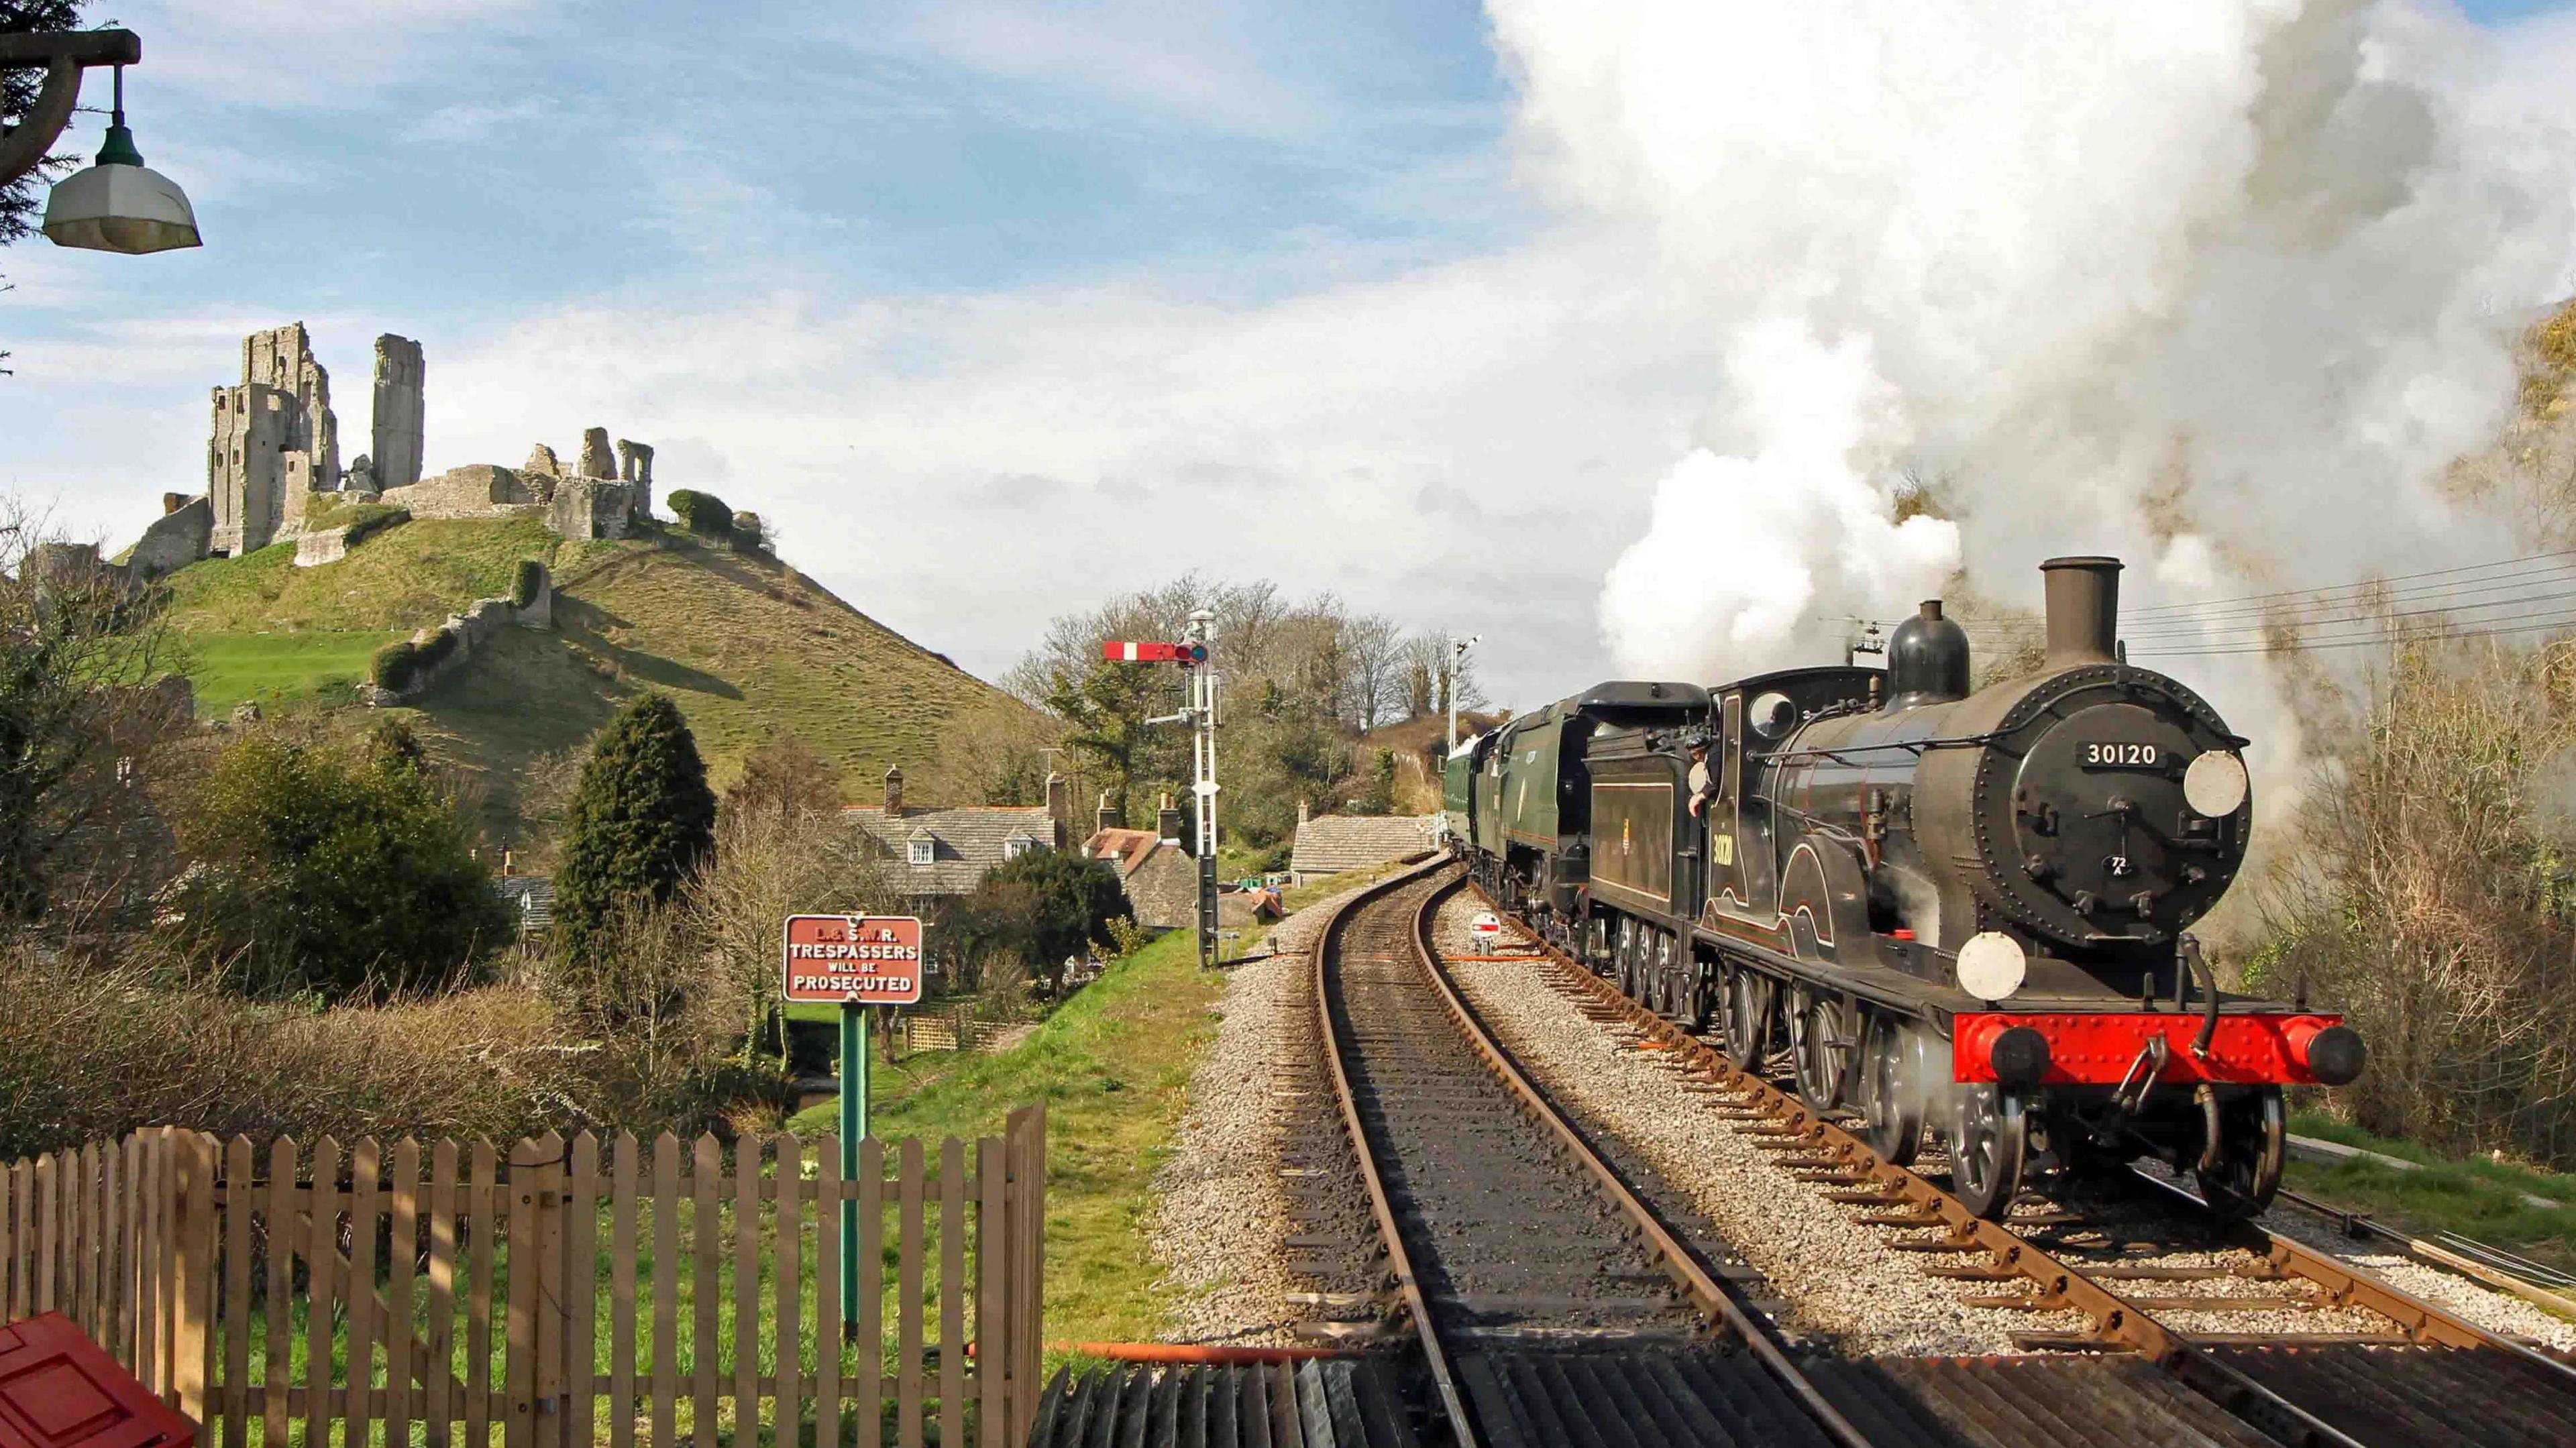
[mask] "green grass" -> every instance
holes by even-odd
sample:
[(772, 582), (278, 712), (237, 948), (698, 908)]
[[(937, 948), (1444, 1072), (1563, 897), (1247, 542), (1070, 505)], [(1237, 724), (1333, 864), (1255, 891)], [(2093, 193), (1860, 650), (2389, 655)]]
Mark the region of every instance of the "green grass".
[(367, 675), (373, 654), (388, 643), (408, 635), (406, 631), (349, 630), (282, 633), (194, 634), (185, 641), (193, 654), (189, 670), (200, 715), (221, 718), (244, 700), (269, 705), (311, 701), (346, 702)]
[[(1196, 970), (1192, 937), (1175, 931), (1110, 967), (1015, 1049), (991, 1055), (955, 1053), (921, 1057), (874, 1074), (873, 1130), (885, 1137), (999, 1134), (1009, 1110), (1042, 1099), (1048, 1108), (1047, 1335), (1050, 1340), (1148, 1340), (1169, 1329), (1173, 1308), (1148, 1242), (1156, 1173), (1168, 1157), (1192, 1071), (1215, 1035), (1214, 1005), (1223, 979)], [(790, 1125), (801, 1134), (821, 1135), (834, 1129), (834, 1107), (827, 1103), (802, 1112)]]
[[(334, 564), (295, 569), (293, 543), (192, 565), (171, 576), (170, 620), (201, 649), (193, 675), (207, 713), (249, 697), (325, 700), (366, 673), (359, 635), (375, 643), (435, 624), (479, 598), (509, 596), (522, 559), (546, 560), (557, 582), (554, 632), (509, 629), (443, 677), (408, 712), (435, 754), (479, 782), (487, 830), (501, 843), (530, 844), (534, 831), (519, 814), (519, 781), (536, 755), (580, 748), (624, 701), (644, 688), (668, 692), (688, 719), (719, 788), (731, 781), (749, 751), (793, 732), (835, 765), (852, 797), (866, 797), (889, 764), (928, 780), (954, 720), (980, 710), (1017, 708), (1004, 695), (872, 620), (776, 561), (666, 536), (590, 544), (558, 539), (535, 520), (413, 520), (371, 535)], [(301, 646), (230, 641), (332, 635), (340, 644)]]
[(478, 598), (509, 595), (519, 560), (534, 557), (555, 565), (565, 550), (619, 545), (567, 545), (536, 519), (502, 520), (415, 520), (372, 535), (338, 562), (311, 568), (294, 567), (295, 543), (281, 542), (239, 557), (205, 560), (170, 575), (170, 620), (181, 631), (223, 633), (400, 629), (405, 633), (434, 624)]
[[(2411, 1172), (2365, 1161), (2330, 1165), (2292, 1161), (2286, 1169), (2286, 1185), (2348, 1209), (2366, 1212), (2384, 1224), (2426, 1238), (2445, 1230), (2509, 1249), (2561, 1268), (2576, 1269), (2576, 1175), (2546, 1172), (2485, 1159), (2443, 1160), (2413, 1143), (2381, 1138), (2322, 1113), (2302, 1112), (2291, 1117), (2292, 1133), (2328, 1140), (2423, 1164)], [(2559, 1208), (2538, 1208), (2521, 1200), (2526, 1194), (2563, 1203)]]

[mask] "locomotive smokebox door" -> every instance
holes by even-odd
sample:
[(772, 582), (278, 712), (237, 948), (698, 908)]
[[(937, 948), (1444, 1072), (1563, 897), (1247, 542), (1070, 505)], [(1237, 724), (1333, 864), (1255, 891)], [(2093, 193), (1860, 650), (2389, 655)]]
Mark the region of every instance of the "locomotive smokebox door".
[[(2013, 812), (2019, 852), (2025, 861), (2042, 862), (2025, 873), (2102, 933), (2117, 936), (2179, 931), (2214, 903), (2230, 872), (2218, 868), (2216, 822), (2192, 807), (2184, 781), (2192, 762), (2205, 756), (2180, 715), (2124, 702), (2084, 706), (2037, 738), (2014, 777)], [(2213, 797), (2227, 792), (2213, 787), (2202, 792)]]

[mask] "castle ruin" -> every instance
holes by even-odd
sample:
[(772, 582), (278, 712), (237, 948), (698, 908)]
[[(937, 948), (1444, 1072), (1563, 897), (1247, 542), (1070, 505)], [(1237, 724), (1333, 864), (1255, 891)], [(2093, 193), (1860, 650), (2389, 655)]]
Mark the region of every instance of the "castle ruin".
[(336, 489), (339, 482), (337, 423), (330, 405), (328, 373), (311, 353), (307, 329), (299, 322), (244, 338), (240, 384), (212, 390), (213, 420), (208, 452), (208, 495), (215, 513), (211, 548), (224, 554), (256, 550), (302, 522), (310, 492)]
[(311, 566), (341, 557), (333, 538), (306, 538), (306, 522), (339, 502), (381, 502), (427, 518), (538, 517), (569, 539), (613, 539), (650, 520), (653, 449), (595, 427), (585, 430), (576, 468), (566, 470), (550, 447), (539, 443), (522, 469), (475, 463), (424, 478), (425, 401), (423, 349), (418, 341), (384, 333), (375, 340), (370, 447), (343, 472), (328, 372), (314, 355), (306, 326), (301, 321), (245, 337), (240, 382), (213, 389), (205, 496), (170, 495), (163, 517), (129, 556), (130, 582), (141, 584), (200, 558), (249, 553), (283, 540), (299, 540), (298, 565)]

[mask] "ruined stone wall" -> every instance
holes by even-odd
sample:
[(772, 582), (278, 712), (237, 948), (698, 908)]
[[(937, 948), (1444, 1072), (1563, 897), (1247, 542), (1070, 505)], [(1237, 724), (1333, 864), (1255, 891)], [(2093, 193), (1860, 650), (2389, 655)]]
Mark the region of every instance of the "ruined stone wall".
[(386, 488), (379, 501), (409, 510), (415, 518), (463, 518), (521, 516), (542, 512), (548, 499), (515, 470), (488, 464), (472, 464), (429, 477), (408, 486)]
[(375, 484), (378, 489), (409, 486), (421, 480), (425, 418), (423, 353), (419, 341), (385, 333), (376, 338), (373, 381), (373, 407), (370, 456)]
[(213, 532), (213, 515), (209, 498), (200, 497), (183, 502), (152, 524), (128, 554), (126, 566), (137, 582), (149, 582), (208, 556)]
[(633, 517), (633, 492), (628, 484), (585, 477), (564, 478), (556, 487), (548, 516), (551, 530), (571, 541), (625, 538)]

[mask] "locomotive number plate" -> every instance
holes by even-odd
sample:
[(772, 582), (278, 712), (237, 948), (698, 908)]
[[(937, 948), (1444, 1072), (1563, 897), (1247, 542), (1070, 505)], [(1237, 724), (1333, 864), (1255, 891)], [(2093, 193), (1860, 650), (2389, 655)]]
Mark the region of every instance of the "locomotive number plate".
[(2086, 768), (2160, 768), (2167, 759), (2159, 745), (2151, 743), (2109, 741), (2083, 743), (2079, 749), (2079, 763)]

